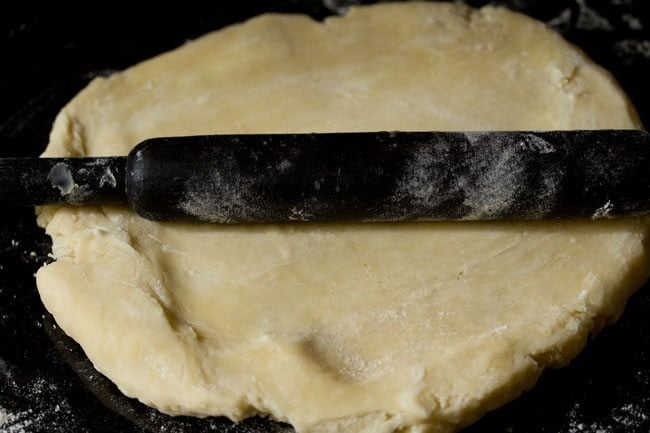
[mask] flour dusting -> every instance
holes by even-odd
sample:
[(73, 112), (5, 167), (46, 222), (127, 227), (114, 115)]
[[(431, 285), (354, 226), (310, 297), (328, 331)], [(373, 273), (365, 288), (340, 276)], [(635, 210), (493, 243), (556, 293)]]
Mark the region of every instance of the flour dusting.
[(611, 218), (611, 213), (614, 209), (614, 205), (609, 199), (603, 206), (595, 210), (594, 215), (593, 213), (592, 218), (593, 220), (605, 218)]
[[(509, 215), (524, 215), (528, 217), (538, 217), (548, 214), (556, 200), (563, 175), (561, 170), (549, 165), (543, 167), (538, 174), (530, 173), (536, 159), (557, 152), (556, 148), (541, 136), (533, 133), (467, 132), (449, 140), (457, 142), (441, 144), (434, 148), (425, 146), (414, 152), (404, 170), (404, 176), (397, 184), (392, 201), (398, 203), (412, 203), (435, 214), (437, 208), (451, 210), (452, 214), (458, 211), (457, 219), (472, 220), (494, 219)], [(461, 152), (450, 148), (463, 147)], [(525, 214), (518, 211), (525, 208)], [(449, 212), (442, 212), (449, 218)]]
[(406, 175), (398, 185), (396, 197), (400, 198), (406, 195), (412, 198), (418, 203), (430, 206), (437, 200), (443, 200), (445, 192), (441, 192), (442, 186), (438, 178), (432, 175), (435, 166), (441, 163), (441, 159), (425, 149), (414, 153), (413, 157), (406, 170)]
[(19, 412), (10, 412), (5, 409), (0, 407), (0, 432), (5, 433), (27, 433), (32, 430), (29, 427), (39, 420), (39, 416), (34, 414), (33, 410), (31, 409)]
[(641, 59), (646, 60), (650, 59), (650, 40), (628, 39), (624, 39), (615, 43), (614, 50), (623, 63), (630, 65)]
[(112, 187), (116, 187), (117, 185), (117, 181), (110, 167), (106, 167), (105, 171), (100, 179), (100, 184), (99, 182), (100, 187), (103, 187), (104, 185), (108, 185)]
[(602, 433), (625, 432), (638, 432), (642, 431), (642, 427), (650, 422), (650, 399), (646, 398), (639, 401), (627, 403), (613, 408), (601, 421), (596, 421), (588, 422), (584, 420), (585, 416), (583, 415), (580, 403), (576, 403), (573, 408), (569, 413), (569, 420), (567, 429), (558, 433)]
[(575, 25), (577, 29), (586, 30), (592, 30), (613, 31), (614, 28), (608, 19), (601, 15), (595, 10), (591, 8), (587, 5), (585, 0), (575, 0), (575, 2), (579, 8), (579, 14)]
[(518, 143), (518, 146), (522, 149), (530, 152), (542, 154), (552, 153), (556, 152), (555, 147), (550, 143), (539, 136), (534, 134), (523, 134)]
[(476, 172), (481, 174), (475, 180), (474, 187), (465, 189), (465, 199), (464, 204), (472, 209), (466, 219), (481, 219), (497, 217), (513, 205), (520, 191), (522, 178), (525, 174), (525, 166), (521, 164), (520, 154), (514, 148), (507, 148), (502, 152), (484, 161), (475, 161)]
[(570, 7), (560, 12), (560, 14), (548, 21), (547, 20), (547, 25), (561, 32), (568, 31), (571, 27), (571, 23), (572, 13)]
[(627, 13), (626, 13), (621, 16), (622, 20), (626, 23), (631, 30), (641, 30), (645, 27), (644, 26), (640, 19), (631, 14)]
[(205, 184), (202, 179), (190, 179), (187, 184), (186, 194), (186, 198), (180, 205), (181, 209), (203, 221), (217, 223), (231, 223), (237, 220), (233, 216), (247, 213), (248, 209), (243, 196), (243, 189), (241, 186), (241, 181), (229, 182), (217, 171), (215, 171), (209, 183)]
[[(234, 223), (255, 220), (266, 207), (261, 202), (259, 196), (254, 193), (259, 187), (260, 178), (256, 173), (248, 174), (240, 167), (238, 157), (228, 156), (224, 153), (222, 162), (219, 167), (198, 172), (185, 183), (184, 199), (178, 205), (180, 209), (202, 221), (216, 223)], [(291, 162), (284, 160), (272, 169), (281, 173), (291, 168)]]
[(47, 178), (53, 188), (59, 189), (61, 196), (66, 198), (69, 203), (81, 203), (86, 199), (90, 189), (88, 185), (78, 185), (75, 180), (71, 171), (64, 162), (59, 162), (52, 167)]
[(69, 195), (73, 191), (75, 187), (79, 187), (75, 183), (71, 172), (65, 163), (61, 162), (54, 165), (51, 169), (48, 175), (48, 180), (53, 187), (59, 189), (62, 196)]
[(351, 5), (359, 4), (359, 1), (349, 0), (323, 0), (322, 2), (325, 7), (334, 13), (338, 15), (345, 15), (348, 11)]

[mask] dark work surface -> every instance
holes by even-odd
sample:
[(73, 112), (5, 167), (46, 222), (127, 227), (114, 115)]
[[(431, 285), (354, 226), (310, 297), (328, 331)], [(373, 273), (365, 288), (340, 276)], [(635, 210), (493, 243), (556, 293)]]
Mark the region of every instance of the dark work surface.
[[(345, 4), (363, 2), (327, 1), (226, 1), (207, 1), (148, 4), (133, 1), (33, 4), (18, 2), (0, 6), (0, 156), (37, 155), (44, 147), (51, 124), (58, 110), (95, 76), (112, 72), (177, 46), (204, 33), (267, 11), (302, 12), (319, 18), (342, 11)], [(164, 416), (120, 395), (110, 383), (93, 370), (78, 347), (54, 326), (38, 300), (33, 274), (48, 258), (51, 243), (41, 230), (36, 227), (32, 210), (0, 210), (0, 414), (0, 432), (78, 432), (111, 433), (228, 431), (233, 432), (265, 432), (289, 430), (287, 426), (256, 418), (234, 427), (224, 419), (197, 420)], [(546, 372), (533, 390), (469, 427), (465, 432), (556, 433), (646, 433), (650, 431), (650, 320), (650, 291), (646, 286), (631, 299), (621, 321), (603, 331), (567, 368)], [(499, 2), (550, 23), (602, 65), (614, 73), (637, 106), (646, 125), (650, 125), (650, 30), (650, 3), (646, 0), (514, 0)], [(471, 0), (472, 6), (488, 3)]]

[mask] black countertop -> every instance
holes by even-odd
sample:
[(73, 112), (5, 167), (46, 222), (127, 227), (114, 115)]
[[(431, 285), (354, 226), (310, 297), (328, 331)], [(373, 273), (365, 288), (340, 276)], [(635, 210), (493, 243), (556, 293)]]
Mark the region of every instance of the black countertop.
[[(0, 54), (4, 60), (0, 69), (0, 156), (38, 155), (44, 147), (54, 117), (61, 107), (96, 75), (105, 75), (175, 47), (202, 34), (267, 11), (307, 13), (318, 19), (343, 11), (346, 5), (371, 2), (335, 0), (311, 1), (292, 0), (268, 1), (190, 1), (149, 5), (138, 2), (83, 3), (55, 2), (45, 5), (14, 2), (0, 6)], [(55, 326), (40, 303), (32, 274), (49, 259), (50, 241), (36, 225), (32, 210), (0, 210), (0, 433), (44, 432), (71, 433), (209, 432), (260, 432), (291, 431), (290, 427), (258, 418), (235, 425), (221, 418), (201, 420), (185, 417), (170, 418), (121, 395), (110, 382), (94, 371), (80, 349)], [(472, 433), (502, 432), (517, 433), (650, 433), (650, 291), (647, 285), (631, 298), (621, 321), (605, 329), (567, 368), (546, 372), (532, 391), (481, 420), (463, 432)], [(553, 26), (616, 76), (635, 103), (645, 124), (650, 126), (650, 0), (512, 0), (492, 2), (522, 11)], [(489, 2), (480, 0), (466, 1), (475, 7)]]

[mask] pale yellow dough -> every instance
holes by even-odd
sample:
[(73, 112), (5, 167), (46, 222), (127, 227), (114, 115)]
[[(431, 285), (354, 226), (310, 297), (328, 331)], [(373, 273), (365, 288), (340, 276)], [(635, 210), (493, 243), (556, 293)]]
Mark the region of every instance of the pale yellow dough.
[[(56, 262), (41, 269), (37, 276), (41, 298), (61, 327), (81, 345), (98, 370), (115, 382), (124, 393), (170, 414), (223, 415), (238, 420), (258, 412), (292, 423), (299, 432), (451, 432), (513, 398), (532, 385), (545, 367), (562, 365), (578, 352), (593, 329), (618, 317), (628, 296), (648, 278), (647, 221), (642, 219), (521, 223), (446, 223), (237, 226), (163, 224), (145, 221), (122, 207), (80, 208), (42, 208), (39, 221), (53, 238)], [(477, 11), (454, 4), (410, 4), (352, 8), (346, 16), (328, 19), (322, 24), (300, 15), (265, 15), (209, 35), (108, 78), (97, 78), (62, 110), (55, 123), (46, 156), (123, 155), (147, 137), (215, 133), (404, 130), (564, 129), (569, 128), (641, 128), (632, 106), (611, 77), (551, 30), (525, 16), (490, 7)]]

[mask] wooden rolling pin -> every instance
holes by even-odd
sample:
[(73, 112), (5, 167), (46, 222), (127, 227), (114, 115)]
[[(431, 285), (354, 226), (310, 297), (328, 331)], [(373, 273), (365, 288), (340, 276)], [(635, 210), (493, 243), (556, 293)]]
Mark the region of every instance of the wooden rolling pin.
[(77, 158), (0, 158), (0, 206), (127, 204), (143, 217), (161, 221), (198, 221), (220, 223), (261, 223), (301, 221), (413, 221), (584, 218), (603, 218), (639, 215), (650, 212), (650, 142), (648, 132), (634, 130), (597, 130), (593, 131), (501, 132), (391, 132), (199, 136), (149, 139), (139, 144), (125, 157)]

